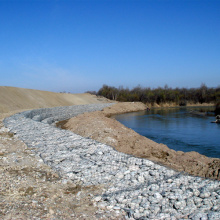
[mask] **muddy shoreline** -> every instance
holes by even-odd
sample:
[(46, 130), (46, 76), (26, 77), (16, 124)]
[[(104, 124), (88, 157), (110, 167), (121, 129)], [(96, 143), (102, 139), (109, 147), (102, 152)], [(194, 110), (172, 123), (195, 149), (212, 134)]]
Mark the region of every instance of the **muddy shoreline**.
[(71, 130), (71, 131), (84, 137), (91, 138), (102, 143), (104, 143), (113, 147), (120, 152), (136, 156), (142, 158), (146, 158), (160, 164), (178, 171), (182, 171), (192, 175), (220, 180), (220, 159), (207, 157), (196, 152), (189, 152), (185, 153), (181, 151), (176, 151), (168, 148), (166, 145), (157, 143), (149, 139), (138, 134), (134, 131), (126, 127), (114, 119), (109, 117), (113, 115), (137, 111), (146, 110), (147, 106), (142, 103), (129, 103), (118, 103), (112, 106), (96, 112), (82, 114), (68, 120), (60, 122), (57, 125), (65, 129)]

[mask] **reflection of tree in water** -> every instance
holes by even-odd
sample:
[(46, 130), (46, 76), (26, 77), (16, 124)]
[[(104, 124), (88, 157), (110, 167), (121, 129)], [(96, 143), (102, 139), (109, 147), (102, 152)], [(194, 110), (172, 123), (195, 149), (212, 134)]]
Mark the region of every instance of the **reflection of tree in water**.
[(215, 111), (215, 115), (220, 115), (220, 103), (219, 101), (216, 105)]

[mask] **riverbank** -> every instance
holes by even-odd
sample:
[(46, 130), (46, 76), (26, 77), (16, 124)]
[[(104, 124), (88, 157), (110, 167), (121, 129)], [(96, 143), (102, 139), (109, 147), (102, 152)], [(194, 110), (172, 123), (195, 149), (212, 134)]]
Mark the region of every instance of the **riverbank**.
[[(55, 201), (51, 206), (55, 207), (49, 210), (50, 218), (62, 218), (63, 215), (77, 219), (75, 213), (75, 209), (80, 208), (83, 214), (84, 212), (83, 207), (88, 208), (78, 203), (87, 197), (90, 202), (90, 207), (97, 210), (94, 216), (92, 211), (87, 217), (91, 217), (91, 219), (122, 219), (125, 214), (128, 219), (164, 219), (199, 219), (199, 218), (216, 220), (220, 218), (220, 208), (219, 204), (220, 192), (220, 182), (218, 181), (185, 175), (181, 172), (177, 172), (149, 161), (116, 151), (112, 147), (93, 140), (89, 138), (84, 138), (70, 131), (59, 129), (54, 126), (54, 122), (88, 112), (100, 110), (112, 104), (95, 104), (91, 105), (64, 107), (60, 107), (49, 109), (39, 109), (14, 115), (4, 120), (4, 123), (16, 137), (25, 142), (32, 153), (39, 160), (36, 167), (39, 167), (40, 160), (49, 166), (56, 174), (54, 182), (58, 177), (60, 179), (55, 188), (61, 183), (65, 185), (68, 181), (76, 187), (67, 189), (67, 192), (76, 192), (76, 196), (73, 195), (73, 201), (69, 204), (59, 199), (67, 197), (62, 196), (62, 191), (51, 198), (47, 196), (47, 191), (43, 193), (42, 200), (35, 200), (41, 191), (36, 191), (34, 182), (32, 188), (25, 188), (25, 191), (20, 187), (18, 192), (22, 192), (17, 204), (13, 202), (13, 208), (8, 210), (9, 206), (4, 207), (4, 212), (12, 213), (15, 207), (18, 214), (19, 206), (25, 210), (24, 203), (29, 209), (29, 204), (25, 203), (21, 196), (26, 196), (34, 201), (32, 206), (39, 207), (44, 207), (44, 200)], [(23, 184), (30, 178), (26, 176), (26, 169), (23, 169), (23, 175), (14, 175), (14, 177), (18, 176), (18, 183), (23, 179)], [(16, 157), (17, 154), (12, 154), (13, 163), (22, 165), (24, 160)], [(66, 209), (70, 214), (64, 212), (58, 204), (66, 205)], [(88, 198), (83, 192), (85, 188), (91, 190)], [(94, 196), (94, 187), (100, 189), (99, 193)], [(12, 189), (5, 188), (6, 193), (13, 193)], [(5, 200), (12, 197), (8, 196), (2, 200), (5, 205)], [(81, 219), (86, 219), (82, 213)], [(10, 184), (15, 186), (16, 181)], [(49, 174), (48, 179), (53, 178)], [(48, 218), (45, 214), (42, 218)], [(36, 210), (37, 218), (39, 213)]]
[(181, 106), (178, 104), (174, 103), (170, 102), (172, 103), (163, 103), (159, 104), (155, 103), (153, 105), (150, 103), (146, 103), (146, 105), (150, 108), (162, 108), (177, 107), (202, 107), (215, 106), (215, 104), (213, 103), (201, 103), (203, 104), (199, 103), (187, 103), (186, 106)]
[[(219, 199), (220, 194), (218, 181), (207, 180), (183, 175), (155, 164), (149, 161), (137, 158), (115, 151), (110, 147), (96, 142), (91, 139), (84, 139), (70, 132), (54, 128), (46, 123), (58, 119), (71, 117), (69, 113), (70, 107), (64, 107), (58, 108), (56, 114), (52, 115), (53, 109), (35, 110), (31, 114), (35, 119), (27, 118), (22, 113), (20, 118), (12, 117), (10, 126), (14, 133), (4, 126), (2, 121), (6, 117), (22, 111), (26, 108), (35, 108), (27, 101), (25, 95), (16, 101), (16, 96), (11, 97), (7, 96), (4, 100), (7, 111), (0, 115), (0, 177), (1, 181), (0, 196), (0, 218), (5, 220), (12, 219), (110, 219), (125, 219), (125, 215), (135, 219), (143, 216), (148, 219), (177, 219), (182, 218), (195, 219), (200, 218), (219, 219)], [(106, 102), (97, 96), (94, 100), (87, 96), (77, 96), (71, 101), (77, 103), (84, 102)], [(80, 110), (77, 106), (72, 113), (80, 114), (89, 109), (87, 105)], [(51, 101), (56, 104), (55, 96), (50, 96)], [(37, 93), (31, 98), (38, 100)], [(39, 108), (42, 103), (38, 102), (36, 107)], [(41, 123), (35, 120), (43, 119)], [(29, 91), (24, 91), (29, 96)], [(94, 185), (84, 186), (89, 183)], [(40, 107), (47, 107), (46, 104)], [(80, 184), (81, 180), (85, 184)], [(104, 184), (100, 184), (103, 180)]]
[(117, 150), (121, 152), (139, 157), (148, 159), (176, 170), (186, 172), (192, 175), (216, 179), (220, 180), (220, 159), (207, 157), (196, 152), (189, 152), (185, 153), (181, 151), (174, 151), (163, 144), (159, 144), (149, 139), (138, 134), (132, 130), (126, 127), (114, 119), (109, 118), (111, 115), (143, 110), (148, 107), (142, 103), (129, 103), (118, 103), (114, 105), (97, 112), (87, 113), (83, 114), (61, 123), (62, 127), (80, 135), (84, 137), (88, 137), (114, 147)]

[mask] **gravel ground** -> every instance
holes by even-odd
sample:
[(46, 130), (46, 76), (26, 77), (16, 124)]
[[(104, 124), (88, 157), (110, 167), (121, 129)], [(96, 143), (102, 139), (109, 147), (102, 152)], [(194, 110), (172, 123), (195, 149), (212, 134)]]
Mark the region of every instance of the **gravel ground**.
[(35, 150), (31, 147), (29, 147), (17, 136), (10, 132), (9, 129), (4, 127), (3, 121), (3, 117), (7, 117), (11, 114), (4, 114), (0, 119), (0, 219), (25, 219), (81, 219), (124, 219), (122, 211), (121, 213), (109, 210), (104, 210), (94, 206), (93, 202), (91, 200), (96, 196), (102, 194), (103, 190), (103, 185), (90, 186), (86, 187), (73, 183), (73, 181), (65, 179), (60, 176), (49, 166), (44, 163), (41, 157), (37, 155)]
[[(58, 218), (77, 218), (77, 213), (69, 214), (65, 217), (62, 207), (73, 211), (77, 200), (77, 195), (80, 201), (83, 196), (83, 191), (88, 192), (87, 197), (90, 201), (90, 205), (94, 210), (90, 217), (99, 218), (110, 218), (121, 219), (126, 212), (126, 218), (145, 219), (220, 219), (220, 182), (212, 180), (189, 176), (158, 165), (148, 160), (138, 158), (115, 151), (112, 147), (100, 143), (93, 140), (84, 138), (69, 131), (59, 129), (53, 126), (58, 121), (64, 120), (85, 112), (100, 110), (111, 104), (95, 104), (91, 105), (52, 108), (29, 111), (14, 115), (4, 120), (4, 123), (15, 136), (24, 142), (29, 147), (25, 149), (39, 162), (33, 167), (43, 166), (47, 166), (51, 174), (47, 174), (51, 179), (48, 184), (65, 184), (63, 185), (74, 184), (69, 188), (70, 206), (58, 207), (63, 202), (55, 199), (48, 204), (54, 204), (54, 207), (46, 207), (45, 214), (45, 218), (52, 215)], [(15, 175), (18, 179), (18, 186), (14, 188), (7, 185), (2, 188), (1, 196), (3, 196), (3, 209), (2, 215), (5, 219), (14, 210), (21, 210), (14, 204), (15, 198), (10, 199), (10, 192), (14, 197), (18, 194), (20, 188), (24, 185), (23, 191), (20, 190), (21, 194), (26, 198), (35, 194), (39, 195), (41, 191), (37, 191), (34, 187), (35, 181), (29, 186), (25, 187), (25, 183), (27, 178), (25, 171)], [(19, 163), (19, 158), (15, 152), (10, 157), (13, 163)], [(32, 205), (36, 207), (45, 201), (32, 200)], [(38, 179), (48, 180), (47, 175), (35, 172), (38, 176), (43, 175)], [(8, 171), (4, 164), (2, 174), (4, 179)], [(53, 189), (52, 185), (45, 185), (45, 191)], [(3, 159), (5, 154), (10, 154), (6, 149), (1, 152)], [(41, 195), (50, 201), (53, 198)], [(27, 206), (32, 206), (24, 201), (24, 207)], [(9, 131), (2, 128), (3, 133)], [(20, 167), (25, 162), (22, 159)], [(13, 201), (13, 206), (9, 201)], [(44, 214), (39, 211), (41, 216)], [(83, 189), (82, 192), (77, 189)]]

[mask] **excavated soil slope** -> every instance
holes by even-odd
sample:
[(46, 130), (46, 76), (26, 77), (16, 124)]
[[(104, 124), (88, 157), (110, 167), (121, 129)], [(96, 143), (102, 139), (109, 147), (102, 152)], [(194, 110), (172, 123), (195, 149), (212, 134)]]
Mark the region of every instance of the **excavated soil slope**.
[(95, 96), (87, 93), (79, 94), (56, 93), (52, 92), (36, 90), (11, 87), (0, 86), (0, 113), (5, 113), (15, 111), (20, 111), (28, 109), (45, 108), (60, 106), (68, 106), (75, 105), (90, 104), (95, 103), (108, 102), (108, 100), (103, 98), (98, 98)]

